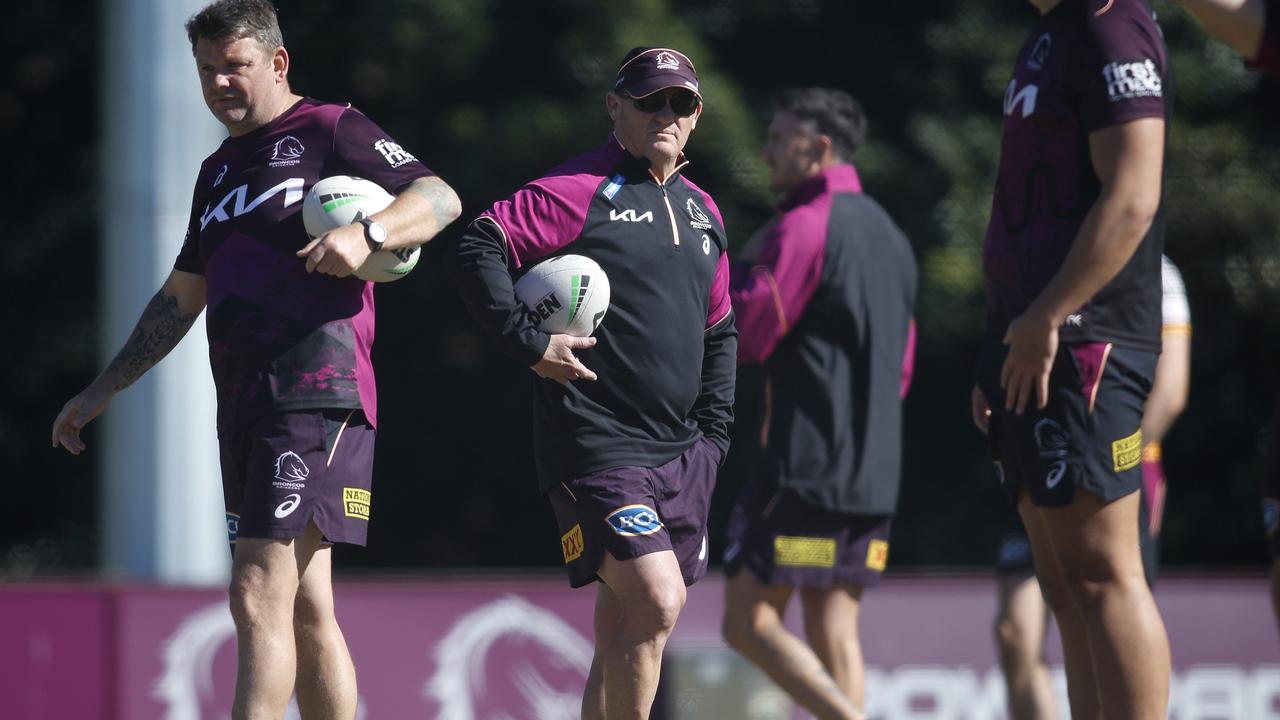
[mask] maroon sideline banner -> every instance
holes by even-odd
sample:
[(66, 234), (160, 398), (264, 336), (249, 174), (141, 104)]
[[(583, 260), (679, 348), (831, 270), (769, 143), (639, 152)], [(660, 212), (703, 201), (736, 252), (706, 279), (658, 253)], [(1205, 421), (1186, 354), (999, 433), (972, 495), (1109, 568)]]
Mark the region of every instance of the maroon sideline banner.
[[(558, 575), (540, 576), (488, 576), (397, 582), (342, 582), (337, 589), (338, 614), (359, 671), (360, 720), (575, 719), (591, 654), (592, 590), (571, 591)], [(6, 698), (3, 716), (34, 720), (202, 720), (229, 716), (234, 683), (235, 639), (224, 591), (135, 586), (0, 584), (0, 697)], [(868, 669), (867, 711), (871, 719), (1005, 719), (1003, 688), (993, 645), (994, 583), (986, 576), (940, 579), (889, 576), (882, 587), (865, 595), (862, 634)], [(1280, 645), (1264, 578), (1163, 578), (1156, 593), (1170, 635), (1175, 669), (1170, 718), (1280, 718)], [(723, 585), (715, 575), (695, 586), (667, 652), (658, 718), (799, 718), (785, 696), (726, 648), (719, 638)], [(1064, 708), (1065, 690), (1056, 631), (1051, 633), (1049, 657)], [(299, 718), (294, 705), (285, 718)]]

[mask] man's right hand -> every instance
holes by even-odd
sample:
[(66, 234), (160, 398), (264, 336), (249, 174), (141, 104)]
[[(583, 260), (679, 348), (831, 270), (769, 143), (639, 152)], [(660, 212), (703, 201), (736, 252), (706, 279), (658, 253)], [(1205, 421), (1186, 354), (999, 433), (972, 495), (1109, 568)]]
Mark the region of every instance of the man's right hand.
[(60, 444), (68, 451), (78, 456), (86, 447), (80, 436), (80, 431), (92, 420), (104, 411), (111, 397), (110, 393), (98, 390), (95, 383), (67, 402), (53, 424), (52, 433), (52, 447), (56, 448)]
[(592, 337), (581, 338), (563, 334), (553, 334), (544, 355), (532, 368), (540, 377), (553, 380), (562, 384), (575, 380), (596, 380), (597, 376), (577, 359), (573, 351), (593, 347), (596, 343), (596, 339)]

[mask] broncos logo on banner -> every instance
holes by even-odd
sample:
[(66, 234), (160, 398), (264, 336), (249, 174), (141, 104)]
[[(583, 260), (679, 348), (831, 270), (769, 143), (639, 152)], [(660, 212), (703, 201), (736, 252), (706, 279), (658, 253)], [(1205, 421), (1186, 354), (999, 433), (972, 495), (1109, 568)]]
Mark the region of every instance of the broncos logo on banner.
[[(232, 689), (224, 684), (219, 687), (215, 681), (218, 676), (229, 678), (234, 677), (234, 669), (226, 669), (226, 664), (233, 664), (235, 656), (235, 627), (227, 603), (219, 602), (199, 608), (187, 615), (176, 630), (167, 638), (161, 650), (163, 673), (154, 680), (151, 696), (165, 706), (163, 720), (202, 720), (229, 717)], [(294, 697), (286, 709), (283, 720), (300, 720), (301, 715)], [(356, 720), (367, 720), (368, 712), (364, 698), (357, 697)], [(224, 664), (218, 673), (215, 669), (219, 657)]]
[[(437, 669), (424, 688), (424, 694), (439, 705), (435, 720), (473, 720), (477, 718), (528, 718), (532, 720), (570, 720), (579, 717), (582, 689), (589, 671), (593, 652), (592, 644), (557, 614), (514, 595), (508, 595), (463, 615), (438, 643), (434, 652)], [(487, 685), (497, 678), (508, 678), (523, 703), (522, 707), (497, 707), (493, 704), (504, 694)]]

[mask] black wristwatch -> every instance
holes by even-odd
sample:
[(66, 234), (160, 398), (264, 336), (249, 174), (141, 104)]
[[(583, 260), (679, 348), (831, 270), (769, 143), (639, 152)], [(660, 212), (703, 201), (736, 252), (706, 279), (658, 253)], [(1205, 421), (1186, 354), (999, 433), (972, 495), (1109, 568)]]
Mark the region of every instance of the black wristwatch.
[(363, 225), (365, 237), (370, 246), (371, 250), (376, 251), (381, 250), (387, 238), (387, 232), (384, 226), (368, 217), (363, 217), (357, 221)]

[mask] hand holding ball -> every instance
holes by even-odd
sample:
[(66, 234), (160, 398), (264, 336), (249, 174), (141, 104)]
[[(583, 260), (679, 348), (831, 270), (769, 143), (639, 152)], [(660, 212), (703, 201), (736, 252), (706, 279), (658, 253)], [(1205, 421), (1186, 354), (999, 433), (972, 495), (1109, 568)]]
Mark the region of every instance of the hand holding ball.
[(610, 299), (610, 287), (608, 277), (595, 261), (585, 256), (569, 254), (550, 258), (536, 265), (518, 280), (514, 286), (517, 297), (527, 309), (531, 320), (543, 331), (552, 334), (566, 334), (579, 337), (588, 337), (596, 330), (608, 310)]
[[(304, 226), (311, 239), (338, 228), (351, 224), (385, 209), (395, 198), (380, 186), (368, 180), (347, 176), (332, 176), (319, 180), (306, 195), (302, 210)], [(393, 250), (380, 250), (372, 253), (354, 274), (363, 280), (375, 282), (390, 282), (402, 278), (416, 266), (420, 254), (418, 247)]]

